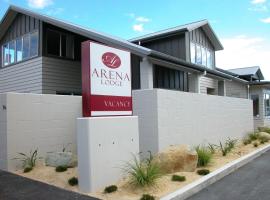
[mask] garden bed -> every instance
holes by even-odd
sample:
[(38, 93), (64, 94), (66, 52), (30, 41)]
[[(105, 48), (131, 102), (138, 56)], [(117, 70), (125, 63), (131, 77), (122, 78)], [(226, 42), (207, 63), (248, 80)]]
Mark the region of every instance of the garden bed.
[[(125, 178), (117, 183), (118, 189), (116, 192), (108, 194), (104, 194), (103, 190), (92, 193), (87, 194), (101, 199), (116, 200), (138, 200), (144, 194), (150, 194), (154, 196), (158, 199), (171, 193), (177, 190), (202, 177), (195, 172), (178, 172), (171, 174), (167, 174), (158, 179), (156, 185), (152, 187), (146, 187), (142, 188), (133, 186), (129, 184), (129, 179)], [(15, 173), (19, 175), (43, 182), (60, 187), (65, 189), (74, 191), (79, 192), (78, 186), (70, 186), (68, 183), (68, 179), (72, 177), (77, 177), (77, 168), (68, 168), (68, 170), (60, 173), (55, 171), (55, 168), (53, 167), (44, 166), (42, 163), (38, 163), (36, 167), (31, 171), (27, 173), (23, 173), (22, 171), (16, 171)], [(202, 168), (208, 169), (212, 172), (233, 161), (237, 159), (269, 144), (269, 141), (256, 147), (252, 144), (244, 145), (239, 142), (233, 150), (225, 156), (222, 156), (221, 151), (216, 151), (213, 155), (211, 162), (206, 166)], [(171, 181), (172, 175), (174, 174), (175, 174), (187, 177), (184, 182), (175, 182)]]

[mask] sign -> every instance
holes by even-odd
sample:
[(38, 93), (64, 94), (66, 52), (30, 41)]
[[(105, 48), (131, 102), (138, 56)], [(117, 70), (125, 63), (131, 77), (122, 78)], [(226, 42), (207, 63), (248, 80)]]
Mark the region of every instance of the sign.
[(113, 116), (132, 115), (132, 106), (131, 83), (131, 67), (130, 52), (118, 49), (90, 41), (82, 42), (82, 85), (83, 107), (83, 117), (98, 116)]

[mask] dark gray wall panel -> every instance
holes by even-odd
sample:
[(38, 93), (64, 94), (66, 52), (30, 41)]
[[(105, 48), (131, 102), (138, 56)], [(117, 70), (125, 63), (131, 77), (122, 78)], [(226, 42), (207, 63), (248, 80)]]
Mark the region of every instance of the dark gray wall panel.
[(198, 43), (212, 50), (214, 50), (214, 48), (209, 39), (205, 33), (202, 29), (203, 28), (199, 28), (194, 30), (188, 33), (190, 33), (190, 41), (194, 41), (192, 42)]

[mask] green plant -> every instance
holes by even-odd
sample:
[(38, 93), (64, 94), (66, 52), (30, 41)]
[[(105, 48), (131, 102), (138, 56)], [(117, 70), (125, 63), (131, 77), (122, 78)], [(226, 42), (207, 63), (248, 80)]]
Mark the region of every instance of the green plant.
[(205, 166), (210, 162), (212, 158), (212, 154), (210, 150), (208, 150), (210, 149), (204, 146), (197, 146), (195, 149), (198, 155), (198, 161), (197, 166)]
[(139, 161), (136, 155), (133, 155), (133, 162), (128, 162), (126, 167), (125, 170), (130, 177), (130, 183), (133, 185), (144, 187), (145, 186), (151, 186), (155, 184), (156, 182), (162, 175), (160, 168), (160, 167), (157, 163), (153, 162), (153, 157), (151, 154), (151, 152), (149, 152), (149, 158), (147, 158), (141, 161)]
[(35, 167), (38, 153), (38, 152), (37, 148), (34, 152), (30, 151), (29, 155), (22, 153), (17, 153), (21, 156), (17, 158), (13, 158), (22, 162), (22, 165), (25, 172), (29, 172), (30, 171)]
[(259, 143), (258, 145), (258, 142), (254, 142), (253, 145), (254, 147), (258, 147)]
[(259, 136), (258, 132), (252, 132), (247, 135), (250, 140), (253, 141), (258, 139), (259, 137)]
[(75, 177), (73, 177), (68, 180), (69, 185), (73, 186), (78, 185), (78, 179)]
[(248, 138), (244, 138), (243, 140), (243, 144), (246, 145), (251, 144), (252, 141)]
[(186, 180), (186, 177), (185, 176), (173, 175), (171, 180), (174, 181), (178, 182), (182, 182)]
[(261, 132), (266, 132), (270, 134), (270, 128), (268, 127), (258, 127), (258, 130)]
[(67, 171), (67, 166), (57, 166), (55, 169), (56, 172), (62, 172)]
[(211, 153), (214, 154), (216, 151), (216, 146), (217, 145), (208, 143), (208, 147)]
[(229, 151), (230, 151), (235, 148), (235, 146), (238, 140), (237, 139), (233, 139), (229, 138), (226, 140), (226, 144), (229, 149)]
[(118, 187), (115, 185), (111, 185), (109, 186), (104, 189), (104, 193), (111, 193), (117, 191)]
[(211, 172), (207, 169), (199, 169), (201, 170), (197, 170), (197, 174), (202, 175), (206, 175), (210, 173)]
[(269, 141), (269, 138), (267, 136), (261, 135), (260, 135), (258, 139), (259, 140), (261, 144), (263, 144)]
[(24, 168), (23, 172), (26, 173), (30, 172), (30, 170), (31, 172), (33, 168), (29, 167), (25, 167), (27, 168)]
[(147, 194), (143, 194), (141, 198), (139, 199), (142, 200), (155, 200), (155, 197), (151, 195)]
[(229, 153), (230, 149), (229, 148), (226, 144), (226, 142), (224, 146), (220, 141), (220, 147), (219, 145), (220, 151), (221, 151), (223, 156), (225, 156)]

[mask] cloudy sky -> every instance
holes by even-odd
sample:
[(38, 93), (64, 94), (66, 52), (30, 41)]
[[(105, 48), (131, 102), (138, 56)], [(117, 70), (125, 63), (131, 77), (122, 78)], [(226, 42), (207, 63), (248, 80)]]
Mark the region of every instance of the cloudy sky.
[(208, 19), (211, 25), (220, 39), (225, 49), (217, 53), (217, 66), (226, 69), (258, 65), (260, 66), (267, 79), (270, 80), (270, 0), (227, 0), (225, 1), (215, 0), (117, 0), (38, 0), (0, 0), (0, 17), (2, 17), (10, 4), (24, 7), (42, 13), (87, 27), (127, 39), (152, 32), (203, 19)]

